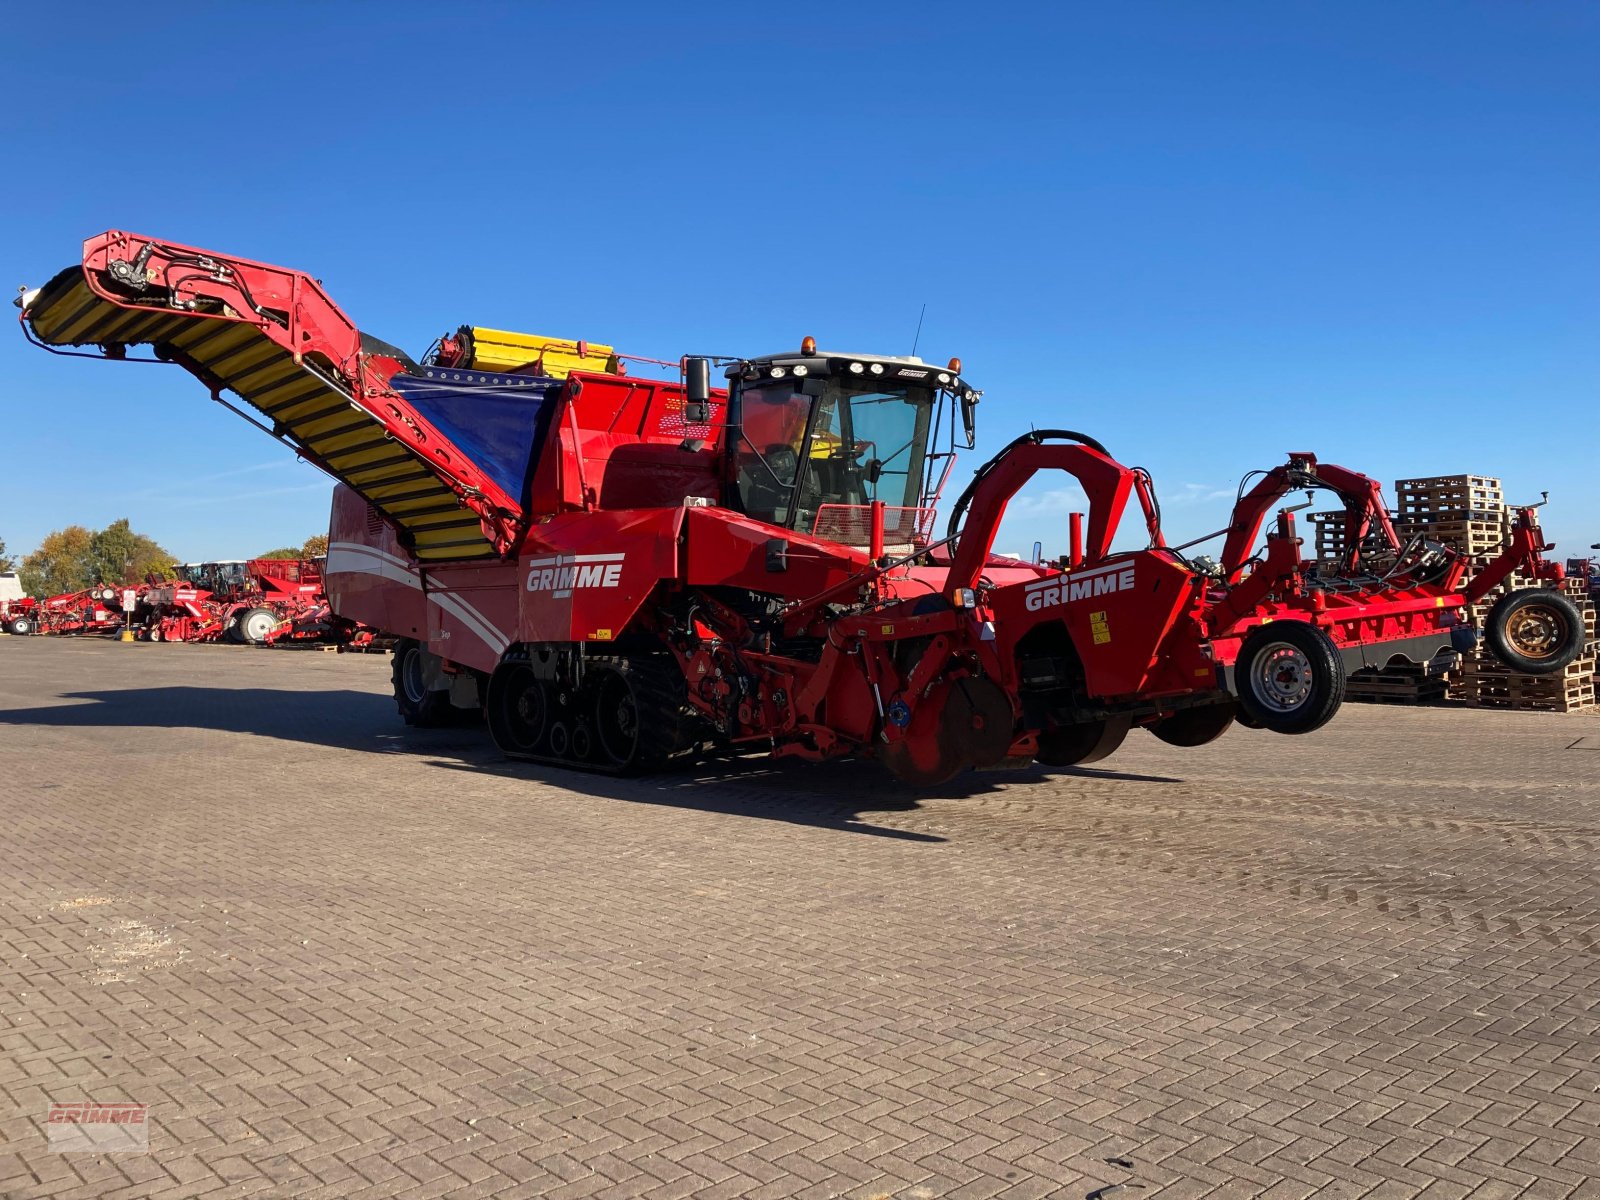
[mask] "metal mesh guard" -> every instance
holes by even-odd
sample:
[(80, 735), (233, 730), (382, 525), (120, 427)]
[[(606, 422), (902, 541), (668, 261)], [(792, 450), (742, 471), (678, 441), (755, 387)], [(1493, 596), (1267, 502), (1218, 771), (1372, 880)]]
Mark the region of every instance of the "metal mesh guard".
[[(820, 539), (857, 547), (869, 547), (871, 542), (872, 510), (871, 505), (821, 504), (815, 520), (812, 535)], [(928, 543), (936, 513), (936, 509), (904, 506), (886, 506), (884, 514), (884, 539), (886, 547), (919, 547)]]

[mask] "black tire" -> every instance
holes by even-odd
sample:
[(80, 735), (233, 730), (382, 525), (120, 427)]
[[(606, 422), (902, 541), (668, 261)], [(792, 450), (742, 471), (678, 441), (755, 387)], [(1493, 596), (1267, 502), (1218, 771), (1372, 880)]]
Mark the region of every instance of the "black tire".
[(1206, 745), (1222, 736), (1235, 722), (1237, 706), (1232, 702), (1197, 706), (1179, 711), (1149, 726), (1152, 735), (1171, 745), (1189, 748)]
[(1039, 736), (1039, 749), (1035, 757), (1039, 762), (1052, 766), (1077, 766), (1096, 762), (1109, 756), (1122, 744), (1132, 724), (1130, 717), (1114, 717), (1103, 720), (1078, 723), (1044, 731)]
[(243, 614), (242, 610), (234, 613), (227, 621), (221, 639), (232, 644), (243, 644), (243, 639), (239, 627), (239, 619)]
[[(627, 775), (646, 774), (661, 769), (679, 746), (684, 727), (684, 685), (681, 673), (668, 658), (639, 657), (590, 658), (584, 663), (584, 689), (590, 704), (589, 740), (595, 760), (604, 769)], [(574, 737), (574, 754), (579, 739)]]
[(1532, 588), (1515, 591), (1503, 597), (1493, 606), (1486, 622), (1485, 639), (1492, 653), (1508, 666), (1519, 672), (1538, 675), (1558, 672), (1581, 655), (1585, 646), (1585, 630), (1582, 614), (1570, 598), (1554, 590)]
[(259, 645), (264, 643), (266, 636), (278, 623), (278, 617), (271, 609), (263, 607), (253, 607), (240, 612), (232, 624), (232, 628), (237, 631), (237, 640), (246, 645)]
[(1245, 638), (1235, 668), (1235, 684), (1241, 709), (1264, 729), (1285, 734), (1307, 734), (1325, 725), (1339, 709), (1344, 698), (1346, 679), (1339, 653), (1328, 636), (1319, 629), (1299, 621), (1283, 620), (1259, 626)]
[(550, 753), (549, 743), (552, 720), (552, 699), (548, 685), (537, 677), (526, 661), (508, 661), (500, 664), (490, 678), (485, 701), (485, 713), (492, 739), (503, 754), (512, 757), (537, 757)]
[(441, 726), (450, 723), (452, 711), (447, 692), (427, 690), (425, 685), (426, 671), (426, 651), (414, 639), (400, 639), (395, 646), (392, 661), (392, 686), (399, 713), (407, 725), (424, 728)]
[(30, 636), (34, 631), (34, 626), (31, 618), (24, 616), (18, 616), (10, 619), (5, 625), (6, 632), (16, 636)]

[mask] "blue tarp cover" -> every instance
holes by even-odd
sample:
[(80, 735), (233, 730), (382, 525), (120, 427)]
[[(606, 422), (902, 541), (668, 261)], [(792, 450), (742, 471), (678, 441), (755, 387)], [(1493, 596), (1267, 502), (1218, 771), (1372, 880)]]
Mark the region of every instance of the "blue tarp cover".
[(425, 367), (420, 375), (395, 374), (389, 382), (394, 391), (468, 455), (476, 467), (519, 502), (525, 503), (528, 475), (564, 382), (557, 379), (531, 376), (497, 375), (453, 368)]

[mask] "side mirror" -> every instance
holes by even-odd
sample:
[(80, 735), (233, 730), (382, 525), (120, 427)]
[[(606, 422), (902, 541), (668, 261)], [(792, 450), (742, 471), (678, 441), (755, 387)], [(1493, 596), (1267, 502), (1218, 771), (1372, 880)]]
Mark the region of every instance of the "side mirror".
[(684, 419), (687, 423), (707, 423), (710, 418), (710, 360), (703, 357), (687, 357), (684, 364), (686, 394), (685, 398)]
[(975, 411), (977, 400), (975, 395), (969, 398), (964, 396), (960, 403), (962, 421), (967, 449), (975, 447)]

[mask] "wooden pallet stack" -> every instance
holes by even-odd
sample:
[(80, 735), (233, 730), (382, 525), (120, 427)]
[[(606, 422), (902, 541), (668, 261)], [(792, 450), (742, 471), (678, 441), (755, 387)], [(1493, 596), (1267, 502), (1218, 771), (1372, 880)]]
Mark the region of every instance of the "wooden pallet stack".
[(1359, 702), (1417, 705), (1439, 703), (1447, 698), (1450, 674), (1456, 668), (1459, 656), (1453, 651), (1446, 650), (1427, 663), (1418, 664), (1401, 660), (1382, 668), (1364, 668), (1351, 673), (1346, 682), (1346, 699)]
[(1404, 538), (1421, 534), (1436, 542), (1452, 545), (1476, 560), (1486, 561), (1500, 551), (1509, 533), (1511, 519), (1499, 478), (1471, 475), (1456, 475), (1397, 480), (1395, 484), (1396, 505), (1394, 515), (1395, 530)]
[[(1395, 526), (1403, 538), (1418, 534), (1456, 547), (1467, 555), (1475, 569), (1483, 566), (1500, 552), (1510, 532), (1512, 518), (1499, 480), (1489, 476), (1455, 475), (1396, 481)], [(1594, 608), (1581, 585), (1571, 581), (1563, 587), (1586, 615), (1589, 651), (1556, 676), (1537, 676), (1514, 672), (1482, 647), (1462, 657), (1459, 667), (1450, 673), (1449, 696), (1474, 706), (1568, 712), (1596, 706), (1596, 637)], [(1508, 592), (1539, 584), (1528, 577), (1515, 573), (1476, 605), (1463, 610), (1463, 617), (1481, 627), (1495, 601)]]
[[(1347, 512), (1341, 510), (1306, 513), (1306, 519), (1311, 525), (1314, 532), (1315, 556), (1319, 564), (1335, 565), (1344, 559), (1346, 548), (1346, 524)], [(1376, 559), (1387, 555), (1392, 562), (1392, 550), (1375, 534), (1364, 540), (1363, 557), (1371, 556)]]

